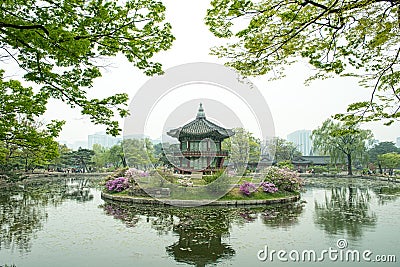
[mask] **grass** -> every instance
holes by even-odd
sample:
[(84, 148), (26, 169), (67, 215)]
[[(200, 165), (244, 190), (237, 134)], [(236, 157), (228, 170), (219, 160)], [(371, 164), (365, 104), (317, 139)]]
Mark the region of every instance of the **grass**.
[(220, 199), (221, 200), (265, 200), (283, 198), (297, 195), (300, 193), (292, 192), (288, 192), (284, 191), (284, 192), (266, 193), (262, 191), (259, 190), (253, 193), (249, 196), (246, 195), (241, 192), (240, 192), (239, 188), (233, 188), (233, 189)]

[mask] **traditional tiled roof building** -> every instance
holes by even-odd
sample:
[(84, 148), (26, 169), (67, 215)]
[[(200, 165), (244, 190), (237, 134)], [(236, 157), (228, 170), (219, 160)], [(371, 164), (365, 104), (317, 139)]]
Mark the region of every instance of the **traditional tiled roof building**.
[(180, 151), (174, 153), (174, 164), (181, 173), (189, 173), (194, 171), (211, 172), (222, 168), (224, 160), (224, 158), (228, 156), (228, 152), (221, 149), (221, 142), (225, 139), (235, 134), (231, 129), (226, 129), (206, 119), (205, 113), (201, 103), (197, 114), (196, 119), (179, 128), (173, 129), (167, 132), (168, 135), (178, 139), (180, 143)]

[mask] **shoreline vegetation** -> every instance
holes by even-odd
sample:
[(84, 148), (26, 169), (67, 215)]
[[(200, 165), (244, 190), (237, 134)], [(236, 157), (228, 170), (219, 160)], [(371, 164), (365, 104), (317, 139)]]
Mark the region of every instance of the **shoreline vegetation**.
[(91, 177), (101, 180), (107, 175), (113, 174), (111, 173), (73, 173), (51, 172), (37, 172), (35, 173), (20, 173), (12, 177), (4, 175), (0, 175), (0, 188), (19, 185), (35, 181), (45, 180), (54, 181), (60, 179), (70, 178)]
[[(78, 173), (54, 172), (35, 172), (33, 173), (30, 172), (26, 173), (19, 173), (14, 176), (18, 176), (18, 178), (14, 179), (5, 175), (4, 174), (0, 175), (0, 187), (9, 186), (15, 185), (20, 183), (24, 183), (30, 180), (37, 179), (59, 178), (82, 177), (98, 177), (102, 176), (104, 180), (104, 178), (113, 174), (115, 172), (100, 172)], [(367, 179), (387, 181), (391, 181), (395, 182), (400, 183), (400, 176), (378, 175), (363, 175), (361, 174), (355, 175), (339, 174), (321, 173), (316, 174), (306, 173), (300, 173), (299, 176), (304, 179), (309, 178), (315, 177), (330, 178), (354, 178)]]

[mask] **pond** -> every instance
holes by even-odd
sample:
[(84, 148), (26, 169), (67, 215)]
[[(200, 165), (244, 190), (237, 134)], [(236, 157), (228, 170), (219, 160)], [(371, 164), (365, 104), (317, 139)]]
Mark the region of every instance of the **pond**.
[[(284, 266), (291, 265), (310, 266), (309, 260), (313, 261), (312, 266), (362, 266), (366, 259), (375, 260), (400, 261), (399, 247), (400, 233), (399, 229), (400, 209), (400, 184), (359, 179), (337, 178), (307, 178), (307, 185), (299, 203), (282, 204), (270, 206), (238, 208), (179, 208), (155, 206), (143, 206), (106, 202), (101, 199), (97, 180), (80, 178), (54, 181), (45, 180), (27, 185), (0, 191), (0, 266), (10, 265), (21, 266), (218, 266)], [(351, 251), (358, 251), (361, 259), (353, 258)], [(385, 262), (382, 266), (398, 266), (393, 262)], [(315, 251), (315, 257), (310, 250)]]

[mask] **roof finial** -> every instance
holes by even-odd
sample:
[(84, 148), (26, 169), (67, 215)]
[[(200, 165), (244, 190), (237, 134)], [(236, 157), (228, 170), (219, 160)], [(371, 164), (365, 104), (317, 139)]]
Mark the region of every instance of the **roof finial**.
[(200, 104), (196, 118), (198, 119), (201, 118), (206, 118), (205, 115), (204, 108), (203, 110), (202, 103), (200, 103)]

